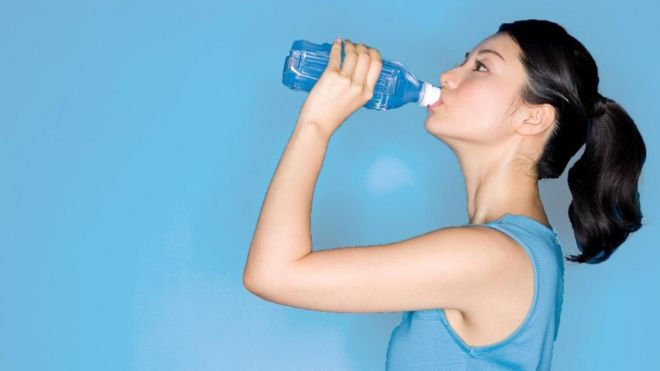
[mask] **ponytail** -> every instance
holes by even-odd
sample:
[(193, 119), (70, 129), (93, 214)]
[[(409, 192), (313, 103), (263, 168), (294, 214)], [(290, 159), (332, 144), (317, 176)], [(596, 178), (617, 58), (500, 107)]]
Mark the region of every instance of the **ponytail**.
[(520, 60), (526, 72), (526, 80), (520, 91), (523, 100), (532, 104), (549, 104), (556, 108), (555, 126), (536, 165), (537, 179), (557, 178), (563, 173), (572, 157), (584, 146), (584, 153), (569, 170), (567, 178), (572, 200), (568, 209), (568, 215), (573, 227), (578, 248), (581, 254), (564, 257), (569, 262), (596, 264), (605, 261), (626, 239), (630, 233), (640, 229), (642, 221), (638, 183), (646, 155), (645, 144), (631, 116), (616, 102), (598, 93), (599, 80), (597, 63), (583, 44), (569, 33), (559, 24), (544, 20), (530, 19), (501, 24), (498, 31), (510, 35), (520, 48)]
[(568, 172), (568, 185), (573, 198), (568, 210), (569, 218), (573, 227), (578, 248), (582, 255), (572, 255), (565, 259), (572, 262), (594, 264), (604, 262), (625, 240), (630, 233), (638, 230), (641, 226), (642, 215), (639, 196), (638, 183), (646, 155), (645, 144), (633, 120), (619, 104), (612, 100), (598, 94), (587, 124), (587, 134), (584, 153)]

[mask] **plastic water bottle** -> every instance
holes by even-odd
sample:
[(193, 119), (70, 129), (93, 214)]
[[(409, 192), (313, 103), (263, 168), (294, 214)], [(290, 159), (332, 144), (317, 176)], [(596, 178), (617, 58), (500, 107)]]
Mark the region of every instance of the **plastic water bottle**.
[[(418, 79), (400, 62), (391, 60), (383, 59), (381, 73), (376, 83), (372, 99), (367, 102), (364, 107), (383, 111), (400, 107), (407, 103), (415, 102), (424, 107), (433, 104), (440, 98), (441, 89), (427, 82), (423, 82)], [(282, 79), (283, 84), (295, 90), (310, 91), (318, 80), (327, 66), (332, 43), (317, 44), (304, 40), (295, 40), (285, 60)], [(343, 66), (344, 53), (342, 41), (341, 60)]]

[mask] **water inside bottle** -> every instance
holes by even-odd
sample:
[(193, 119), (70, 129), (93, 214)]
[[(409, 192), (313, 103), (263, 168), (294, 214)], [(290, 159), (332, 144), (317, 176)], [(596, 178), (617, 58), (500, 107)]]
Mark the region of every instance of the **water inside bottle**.
[[(375, 86), (372, 99), (366, 103), (364, 107), (380, 110), (385, 110), (399, 107), (410, 102), (420, 103), (423, 90), (421, 83), (401, 62), (383, 59), (381, 72)], [(310, 91), (326, 69), (332, 44), (328, 43), (316, 44), (303, 40), (296, 40), (292, 46), (289, 54), (286, 58), (283, 73), (283, 83), (295, 90)], [(343, 66), (344, 54), (342, 45), (341, 60)]]

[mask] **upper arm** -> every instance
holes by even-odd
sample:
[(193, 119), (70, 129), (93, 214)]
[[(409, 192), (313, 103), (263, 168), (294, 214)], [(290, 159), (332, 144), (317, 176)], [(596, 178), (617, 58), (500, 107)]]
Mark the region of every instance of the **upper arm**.
[(264, 277), (247, 289), (266, 300), (290, 306), (323, 311), (342, 312), (392, 312), (438, 308), (450, 308), (465, 310), (503, 284), (511, 281), (527, 262), (524, 250), (499, 231), (488, 228), (463, 226), (444, 228), (401, 241), (382, 245), (350, 247), (324, 250), (313, 252), (268, 277)]

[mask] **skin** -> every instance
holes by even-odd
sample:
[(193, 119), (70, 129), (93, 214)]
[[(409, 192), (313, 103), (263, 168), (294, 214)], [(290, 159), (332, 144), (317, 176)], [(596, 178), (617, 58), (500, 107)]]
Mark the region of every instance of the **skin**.
[[(469, 59), (462, 65), (444, 72), (441, 76), (443, 104), (431, 111), (425, 122), (426, 130), (449, 146), (459, 159), (467, 190), (467, 212), (471, 224), (481, 224), (495, 219), (505, 213), (527, 215), (549, 227), (549, 222), (543, 209), (534, 167), (554, 127), (555, 108), (550, 105), (528, 105), (520, 99), (520, 91), (526, 78), (523, 66), (519, 59), (520, 50), (516, 43), (505, 33), (489, 37), (478, 44), (470, 53)], [(481, 49), (496, 50), (504, 60), (492, 53), (476, 54)], [(476, 65), (477, 61), (486, 66)]]
[[(455, 331), (468, 345), (486, 345), (503, 339), (519, 326), (531, 305), (534, 285), (532, 265), (524, 249), (504, 233), (487, 227), (466, 225), (441, 228), (403, 240), (380, 245), (342, 247), (313, 251), (311, 235), (311, 207), (314, 190), (331, 137), (350, 115), (371, 99), (375, 83), (382, 66), (379, 51), (344, 39), (345, 61), (340, 67), (339, 42), (333, 45), (328, 66), (307, 97), (267, 192), (251, 244), (243, 276), (243, 284), (249, 291), (266, 300), (294, 307), (322, 311), (359, 313), (388, 312), (442, 308)], [(488, 72), (472, 71), (476, 55), (472, 55), (464, 66), (452, 69), (442, 74), (444, 104), (434, 109), (425, 122), (426, 129), (453, 149), (459, 158), (468, 189), (468, 212), (471, 224), (487, 222), (506, 213), (525, 215), (547, 225), (536, 182), (531, 169), (550, 133), (554, 119), (554, 110), (550, 105), (529, 106), (519, 101), (518, 96), (525, 72), (517, 58), (517, 47), (508, 37), (496, 36), (482, 41), (473, 51), (488, 47), (501, 53), (507, 62), (503, 63), (488, 55), (478, 57), (489, 67)]]
[[(440, 77), (443, 104), (430, 112), (425, 121), (426, 130), (449, 146), (458, 158), (465, 181), (467, 193), (467, 211), (471, 224), (482, 224), (496, 219), (505, 213), (526, 215), (550, 227), (540, 196), (537, 177), (534, 167), (555, 127), (556, 108), (548, 104), (530, 105), (521, 99), (520, 92), (527, 77), (519, 57), (521, 50), (512, 38), (505, 34), (495, 34), (479, 43), (469, 54), (463, 64), (444, 72)], [(451, 327), (467, 344), (480, 346), (494, 343), (505, 337), (518, 327), (530, 307), (534, 292), (533, 273), (530, 266), (519, 286), (513, 283), (503, 287), (502, 291), (519, 291), (510, 302), (482, 300), (469, 311), (445, 309), (445, 314)], [(509, 314), (508, 319), (493, 310), (492, 305), (509, 306), (510, 310), (499, 312)], [(502, 58), (493, 53), (478, 53), (483, 49), (495, 50)]]

